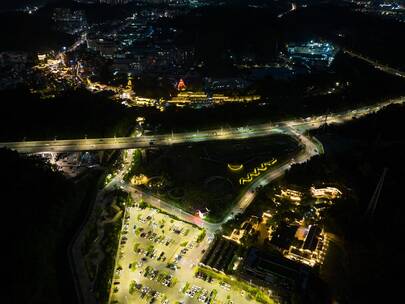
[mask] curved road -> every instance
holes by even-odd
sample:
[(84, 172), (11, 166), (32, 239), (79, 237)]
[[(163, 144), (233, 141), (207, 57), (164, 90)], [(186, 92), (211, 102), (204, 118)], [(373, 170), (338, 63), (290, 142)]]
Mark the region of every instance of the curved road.
[[(285, 121), (275, 125), (265, 124), (257, 125), (243, 132), (239, 129), (205, 131), (197, 134), (188, 132), (174, 135), (165, 135), (147, 136), (140, 138), (97, 139), (87, 140), (5, 143), (0, 144), (16, 149), (21, 152), (44, 152), (43, 148), (53, 148), (57, 151), (73, 151), (70, 149), (89, 150), (87, 145), (96, 145), (98, 149), (121, 149), (137, 147), (148, 147), (152, 139), (155, 145), (175, 144), (189, 142), (197, 142), (215, 140), (240, 139), (271, 135), (279, 133), (293, 136), (300, 141), (304, 148), (295, 157), (283, 163), (278, 164), (254, 180), (240, 198), (224, 220), (218, 223), (210, 223), (171, 205), (171, 204), (127, 184), (123, 180), (123, 173), (127, 170), (131, 160), (126, 159), (124, 166), (113, 179), (99, 194), (96, 202), (93, 206), (93, 210), (103, 202), (102, 195), (106, 190), (115, 187), (122, 187), (136, 196), (146, 198), (149, 203), (166, 211), (185, 221), (205, 227), (209, 235), (220, 229), (221, 225), (239, 213), (243, 213), (254, 200), (256, 193), (255, 189), (259, 186), (268, 184), (279, 177), (295, 163), (302, 163), (314, 156), (323, 152), (322, 144), (316, 140), (303, 135), (307, 130), (317, 128), (325, 123), (325, 116), (319, 116), (298, 120)], [(82, 230), (75, 241), (72, 252), (74, 263), (75, 272), (79, 281), (80, 290), (77, 291), (83, 296), (85, 303), (95, 303), (94, 295), (91, 291), (92, 284), (88, 278), (80, 248), (84, 238), (84, 230)], [(333, 114), (327, 117), (327, 123), (342, 123), (356, 117), (363, 116), (376, 111), (390, 104), (404, 102), (405, 98), (399, 98), (371, 107), (365, 107), (355, 110)]]
[(304, 147), (295, 157), (276, 165), (250, 183), (246, 190), (233, 207), (221, 222), (208, 222), (201, 219), (194, 214), (189, 213), (151, 194), (141, 190), (139, 187), (134, 187), (126, 183), (122, 180), (115, 180), (115, 185), (121, 187), (135, 196), (141, 197), (147, 200), (152, 205), (176, 216), (185, 221), (193, 223), (206, 228), (208, 232), (213, 233), (234, 216), (244, 212), (248, 206), (252, 203), (256, 195), (255, 189), (260, 186), (265, 186), (281, 176), (290, 168), (292, 164), (305, 162), (315, 155), (322, 153), (323, 149), (320, 143), (305, 136), (293, 129), (285, 128), (286, 130), (285, 134), (295, 137)]
[[(189, 132), (172, 134), (154, 135), (138, 137), (131, 137), (84, 139), (62, 140), (38, 141), (1, 142), (0, 147), (6, 147), (22, 153), (51, 152), (86, 151), (95, 150), (124, 149), (143, 148), (153, 146), (167, 145), (221, 140), (242, 139), (267, 136), (273, 134), (287, 133), (285, 126), (298, 130), (302, 133), (308, 130), (317, 128), (325, 123), (325, 115), (315, 116), (304, 119), (298, 119), (283, 121), (273, 124), (261, 124), (250, 126), (248, 130), (239, 128), (206, 130), (198, 132)], [(329, 114), (327, 117), (327, 123), (341, 123), (350, 120), (354, 117), (360, 117), (377, 111), (391, 104), (401, 104), (405, 102), (405, 97), (401, 97), (367, 107), (363, 107), (347, 111)]]
[[(193, 214), (188, 213), (181, 209), (176, 207), (165, 201), (128, 184), (123, 181), (124, 172), (128, 170), (132, 159), (125, 159), (124, 165), (114, 178), (98, 193), (96, 202), (93, 206), (93, 211), (98, 207), (102, 206), (104, 202), (103, 198), (105, 192), (116, 187), (120, 187), (129, 192), (137, 199), (142, 198), (152, 205), (161, 209), (177, 217), (182, 220), (204, 227), (207, 231), (207, 235), (213, 235), (221, 226), (235, 215), (243, 212), (253, 201), (256, 195), (256, 191), (252, 191), (259, 186), (268, 184), (279, 177), (295, 163), (305, 162), (313, 156), (321, 153), (323, 149), (318, 142), (314, 141), (295, 130), (288, 127), (284, 127), (284, 132), (296, 138), (305, 148), (300, 151), (295, 157), (283, 163), (277, 165), (254, 180), (243, 194), (229, 213), (221, 222), (215, 223), (211, 223), (203, 220)], [(74, 242), (72, 252), (74, 272), (79, 283), (76, 287), (82, 303), (96, 303), (92, 289), (93, 285), (87, 274), (87, 271), (81, 249), (81, 244), (84, 242), (85, 234), (83, 229)], [(101, 250), (96, 243), (97, 250)]]

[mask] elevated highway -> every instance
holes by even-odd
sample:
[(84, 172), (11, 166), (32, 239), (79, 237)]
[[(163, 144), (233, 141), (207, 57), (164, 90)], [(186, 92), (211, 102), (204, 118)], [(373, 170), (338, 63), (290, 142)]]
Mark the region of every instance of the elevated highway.
[(93, 139), (76, 139), (37, 141), (3, 142), (0, 143), (0, 147), (5, 147), (23, 153), (52, 152), (95, 151), (100, 150), (123, 149), (144, 148), (152, 146), (159, 146), (222, 140), (248, 139), (249, 138), (261, 137), (276, 134), (288, 134), (290, 129), (294, 129), (301, 134), (308, 130), (319, 128), (323, 124), (327, 122), (328, 124), (341, 123), (378, 111), (391, 104), (402, 104), (405, 100), (405, 96), (400, 98), (392, 99), (375, 105), (364, 107), (342, 112), (331, 113), (326, 116), (324, 115), (308, 117), (304, 119), (296, 119), (272, 123), (253, 125), (246, 128), (239, 128), (217, 129), (172, 134), (152, 135), (136, 137), (99, 138)]

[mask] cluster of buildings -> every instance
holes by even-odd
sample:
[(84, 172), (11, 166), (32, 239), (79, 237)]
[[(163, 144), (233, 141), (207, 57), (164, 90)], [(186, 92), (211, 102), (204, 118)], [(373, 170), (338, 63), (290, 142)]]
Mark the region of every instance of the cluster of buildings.
[(68, 8), (55, 8), (53, 14), (52, 19), (55, 21), (57, 30), (71, 34), (74, 34), (82, 32), (86, 29), (87, 25), (87, 21), (85, 13), (83, 10), (72, 10)]
[[(342, 193), (342, 191), (335, 187), (329, 187), (317, 188), (313, 186), (309, 188), (309, 192), (312, 198), (319, 199), (330, 199), (328, 200), (335, 199), (341, 197)], [(290, 200), (290, 201), (299, 203), (302, 199), (304, 195), (301, 191), (296, 190), (287, 188), (281, 188), (279, 194), (275, 194), (275, 197)]]
[(97, 167), (100, 165), (103, 155), (103, 151), (97, 152), (82, 152), (60, 153), (50, 152), (34, 153), (31, 154), (40, 157), (55, 167), (59, 171), (64, 174), (65, 177), (70, 178), (75, 178), (81, 175), (86, 172), (91, 168)]
[[(247, 76), (245, 80), (249, 82), (253, 82), (270, 76), (275, 79), (290, 79), (301, 74), (307, 74), (313, 72), (323, 71), (329, 69), (339, 50), (339, 48), (329, 42), (317, 41), (312, 40), (304, 42), (292, 42), (287, 44), (280, 52), (278, 58), (269, 62), (266, 61), (259, 63), (254, 52), (246, 52), (238, 54), (230, 54), (229, 57), (232, 61), (234, 66), (244, 71)], [(243, 86), (243, 81), (239, 83)]]
[[(323, 241), (325, 237), (321, 228), (315, 225), (311, 225), (307, 226), (303, 225), (296, 227), (296, 238), (287, 249), (278, 248), (270, 246), (271, 249), (265, 249), (260, 243), (249, 245), (246, 249), (246, 239), (254, 237), (262, 233), (261, 230), (266, 230), (266, 224), (272, 215), (265, 211), (261, 218), (253, 216), (242, 223), (240, 229), (234, 229), (230, 235), (218, 237), (212, 244), (200, 262), (200, 265), (222, 273), (232, 273), (239, 278), (251, 283), (269, 288), (273, 291), (273, 297), (289, 297), (292, 292), (305, 293), (316, 276), (315, 266), (322, 264), (327, 248), (327, 243)], [(273, 231), (269, 228), (269, 234)]]
[[(60, 77), (77, 86), (83, 85), (91, 90), (111, 90), (117, 93), (117, 97), (126, 105), (155, 106), (161, 109), (168, 106), (203, 108), (228, 103), (239, 103), (256, 102), (261, 100), (261, 96), (244, 93), (257, 80), (266, 76), (268, 71), (278, 73), (282, 70), (288, 70), (287, 74), (292, 75), (290, 69), (292, 65), (286, 61), (278, 66), (264, 67), (266, 73), (262, 73), (254, 66), (252, 76), (239, 76), (223, 78), (213, 78), (207, 77), (193, 89), (178, 89), (179, 93), (167, 100), (157, 100), (136, 96), (131, 88), (116, 88), (98, 83), (88, 83), (87, 78), (100, 79), (99, 74), (100, 67), (104, 65), (115, 75), (149, 76), (167, 79), (174, 84), (182, 77), (187, 77), (197, 64), (194, 45), (178, 45), (174, 42), (178, 34), (176, 28), (168, 26), (163, 26), (157, 21), (162, 18), (171, 18), (187, 14), (193, 7), (210, 2), (193, 0), (163, 0), (141, 1), (117, 0), (75, 0), (78, 2), (90, 4), (100, 3), (117, 4), (125, 4), (129, 2), (137, 2), (142, 4), (132, 15), (121, 20), (110, 20), (89, 26), (83, 10), (64, 8), (57, 8), (53, 10), (52, 17), (58, 30), (80, 37), (75, 48), (81, 51), (76, 53), (69, 48), (69, 53), (63, 53), (68, 58), (60, 64), (47, 64), (51, 69), (51, 73), (47, 73), (48, 78), (58, 78), (54, 85), (48, 85), (50, 92), (52, 87), (65, 89)], [(288, 54), (292, 61), (302, 61), (309, 65), (330, 64), (333, 59), (334, 47), (327, 43), (311, 42), (305, 45), (288, 45)], [(8, 86), (12, 83), (23, 82), (23, 78), (16, 76), (22, 74), (17, 71), (23, 66), (14, 66), (14, 73), (7, 70), (7, 77), (4, 85)], [(245, 62), (255, 64), (254, 54), (245, 54), (239, 59)], [(145, 4), (168, 4), (160, 6), (156, 5), (141, 6)], [(230, 55), (236, 58), (237, 54)], [(294, 67), (295, 71), (300, 67)]]
[(0, 90), (5, 89), (12, 89), (16, 88), (19, 84), (23, 84), (30, 73), (30, 68), (34, 62), (33, 58), (24, 52), (0, 52)]
[(338, 189), (334, 187), (330, 187), (320, 188), (311, 187), (310, 190), (312, 197), (319, 199), (334, 199), (339, 198), (342, 194), (342, 192)]
[(232, 233), (228, 236), (224, 235), (223, 238), (226, 239), (230, 240), (238, 244), (242, 244), (243, 240), (244, 237), (253, 235), (255, 232), (259, 230), (260, 220), (259, 218), (255, 216), (251, 216), (251, 217), (242, 223), (239, 229), (233, 229)]
[(281, 189), (281, 190), (280, 194), (276, 194), (275, 196), (279, 198), (286, 199), (290, 200), (290, 201), (298, 203), (301, 201), (303, 194), (303, 193), (299, 191), (286, 188), (287, 189)]
[(254, 247), (249, 249), (244, 260), (241, 264), (240, 269), (239, 276), (247, 281), (252, 282), (258, 285), (269, 287), (281, 297), (285, 296), (290, 297), (292, 292), (301, 293), (299, 294), (305, 293), (308, 288), (310, 278), (314, 277), (312, 269), (305, 265), (285, 258), (282, 256)]
[(195, 92), (191, 91), (182, 91), (176, 96), (166, 101), (169, 104), (173, 104), (179, 107), (190, 106), (197, 108), (208, 107), (221, 104), (230, 103), (237, 103), (252, 102), (260, 100), (262, 98), (258, 95), (232, 96), (228, 96), (224, 94), (218, 93), (208, 93), (200, 91)]
[(233, 259), (238, 248), (238, 245), (231, 241), (221, 237), (215, 240), (214, 245), (210, 247), (199, 263), (203, 265), (219, 272), (225, 273), (230, 265)]
[(232, 90), (236, 89), (241, 90), (246, 89), (248, 86), (252, 84), (252, 82), (246, 79), (245, 79), (238, 77), (229, 77), (220, 79), (210, 78), (206, 79), (206, 81), (204, 85), (207, 89), (214, 91)]
[[(223, 238), (240, 245), (244, 243), (247, 238), (262, 235), (263, 241), (273, 247), (283, 256), (288, 259), (299, 262), (308, 266), (313, 267), (317, 265), (322, 265), (326, 251), (325, 234), (322, 228), (315, 224), (306, 224), (304, 219), (300, 222), (281, 229), (275, 229), (269, 223), (272, 218), (272, 214), (268, 211), (263, 213), (261, 218), (253, 216), (243, 222), (239, 228), (234, 229), (229, 236), (224, 235)], [(279, 239), (289, 240), (281, 245), (279, 242), (271, 242), (274, 235)], [(291, 233), (293, 236), (291, 239)]]
[[(223, 273), (233, 273), (240, 278), (258, 285), (268, 287), (279, 297), (291, 295), (291, 292), (306, 293), (311, 287), (312, 282), (316, 280), (316, 270), (323, 264), (328, 248), (329, 240), (327, 234), (317, 220), (305, 216), (301, 219), (288, 224), (282, 220), (278, 219), (271, 213), (275, 210), (270, 210), (262, 213), (261, 217), (251, 216), (242, 222), (240, 227), (235, 228), (227, 235), (223, 235), (215, 240), (201, 261), (201, 265)], [(307, 193), (292, 189), (284, 188), (276, 196), (282, 204), (290, 202), (293, 209), (303, 204), (309, 207), (308, 201), (313, 200), (317, 203), (321, 200), (331, 200), (341, 197), (342, 193), (339, 189), (332, 187), (317, 188), (312, 186)]]
[(294, 63), (303, 65), (308, 66), (310, 70), (315, 69), (324, 69), (329, 68), (332, 63), (339, 49), (330, 43), (326, 42), (317, 42), (312, 40), (304, 43), (292, 43), (287, 45), (286, 50), (288, 59), (292, 60)]
[(302, 225), (297, 228), (295, 235), (293, 243), (289, 247), (288, 251), (284, 252), (285, 257), (291, 260), (297, 261), (312, 267), (318, 264), (322, 264), (327, 248), (325, 240), (325, 235), (323, 231), (319, 226), (315, 225), (310, 225), (308, 226)]
[(388, 0), (366, 1), (362, 1), (352, 0), (349, 2), (357, 4), (357, 9), (355, 10), (365, 13), (369, 14), (378, 15), (390, 19), (400, 22), (405, 22), (405, 2), (398, 0)]
[(133, 75), (139, 75), (146, 72), (150, 73), (154, 73), (160, 76), (170, 74), (176, 73), (184, 67), (191, 65), (194, 61), (195, 50), (193, 46), (189, 46), (179, 47), (173, 43), (176, 32), (175, 28), (158, 26), (153, 22), (160, 18), (170, 18), (177, 15), (186, 13), (185, 11), (174, 8), (152, 8), (138, 11), (131, 16), (121, 21), (116, 21), (114, 25), (108, 26), (106, 24), (93, 28), (86, 37), (86, 42), (88, 50), (94, 52), (108, 59), (112, 60), (112, 67), (115, 72), (130, 73)]
[(117, 43), (113, 40), (112, 39), (100, 38), (96, 36), (90, 35), (88, 35), (86, 39), (87, 47), (89, 49), (100, 54), (102, 56), (108, 58), (113, 58), (116, 53), (118, 49)]
[(181, 6), (192, 6), (197, 7), (205, 3), (207, 1), (199, 0), (74, 0), (75, 2), (85, 4), (99, 4), (118, 5), (122, 5), (130, 3), (144, 4), (157, 5)]

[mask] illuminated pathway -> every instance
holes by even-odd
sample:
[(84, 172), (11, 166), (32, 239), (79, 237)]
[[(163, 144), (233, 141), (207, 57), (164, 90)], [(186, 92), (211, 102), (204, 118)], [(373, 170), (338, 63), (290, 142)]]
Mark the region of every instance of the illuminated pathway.
[[(106, 192), (117, 187), (121, 187), (135, 195), (140, 195), (149, 203), (170, 213), (185, 221), (194, 223), (206, 228), (208, 235), (212, 235), (226, 222), (239, 213), (243, 213), (253, 201), (257, 193), (256, 188), (270, 183), (282, 175), (290, 168), (292, 164), (305, 162), (315, 155), (323, 153), (323, 146), (315, 139), (303, 135), (305, 131), (317, 128), (325, 123), (325, 116), (320, 116), (287, 121), (271, 125), (263, 124), (250, 127), (248, 131), (242, 132), (238, 129), (205, 131), (195, 134), (191, 132), (173, 135), (165, 135), (147, 136), (136, 138), (90, 139), (79, 140), (31, 142), (1, 143), (0, 146), (6, 146), (25, 153), (44, 151), (77, 151), (111, 149), (124, 149), (136, 147), (149, 147), (152, 140), (154, 145), (164, 145), (217, 140), (244, 139), (275, 134), (284, 134), (292, 136), (298, 140), (304, 148), (299, 151), (293, 158), (281, 163), (276, 163), (250, 183), (246, 190), (221, 222), (215, 223), (210, 223), (171, 204), (128, 184), (123, 181), (124, 172), (129, 168), (132, 159), (126, 159), (124, 165), (110, 183), (99, 192), (91, 213), (94, 214), (94, 210), (103, 204), (103, 197)], [(71, 249), (72, 254), (71, 267), (75, 275), (75, 281), (81, 303), (96, 303), (92, 291), (92, 284), (88, 276), (80, 248), (85, 236), (85, 229), (80, 229)], [(387, 105), (396, 103), (401, 104), (405, 101), (403, 97), (373, 106), (365, 107), (350, 111), (329, 115), (326, 123), (342, 123), (356, 117), (360, 117), (379, 110)]]
[[(317, 128), (325, 123), (325, 116), (316, 116), (305, 119), (298, 119), (280, 122), (273, 124), (262, 124), (250, 126), (248, 130), (240, 130), (240, 128), (205, 130), (207, 131), (192, 132), (134, 137), (105, 138), (93, 139), (56, 140), (42, 141), (0, 142), (0, 147), (6, 147), (22, 153), (51, 152), (85, 151), (98, 150), (121, 149), (144, 148), (152, 146), (158, 146), (187, 143), (222, 140), (243, 139), (266, 136), (274, 134), (284, 134), (289, 133), (290, 128), (298, 130), (301, 134), (308, 130)], [(327, 116), (327, 123), (342, 123), (352, 119), (354, 117), (360, 117), (377, 111), (391, 104), (401, 104), (405, 102), (405, 96), (399, 98), (390, 100), (374, 105), (337, 113), (332, 113)]]
[(121, 180), (116, 179), (115, 182), (116, 186), (121, 186), (127, 191), (140, 194), (149, 203), (153, 206), (162, 209), (171, 214), (172, 214), (185, 221), (193, 223), (203, 227), (211, 234), (220, 229), (222, 225), (236, 215), (236, 214), (243, 213), (248, 206), (252, 203), (256, 195), (256, 188), (260, 186), (265, 186), (281, 176), (290, 168), (292, 164), (305, 162), (315, 155), (323, 153), (323, 147), (317, 140), (309, 138), (290, 128), (285, 128), (285, 134), (289, 135), (297, 139), (305, 148), (298, 152), (298, 154), (294, 157), (282, 163), (277, 164), (272, 167), (254, 180), (249, 185), (234, 206), (224, 218), (221, 222), (215, 222), (215, 223), (204, 221), (194, 214), (189, 213), (181, 209), (174, 206), (169, 202), (167, 202), (149, 193), (142, 190), (141, 188), (132, 186)]
[[(196, 139), (192, 134), (191, 141), (189, 137), (191, 133), (185, 133), (175, 136), (176, 143), (182, 139), (187, 139), (191, 142), (195, 142), (207, 140), (232, 139), (258, 137), (273, 134), (280, 133), (294, 137), (305, 147), (294, 157), (282, 163), (275, 164), (271, 169), (254, 179), (229, 213), (221, 222), (216, 223), (212, 223), (199, 219), (199, 224), (212, 233), (221, 228), (220, 226), (232, 218), (237, 214), (243, 213), (252, 202), (256, 195), (256, 188), (260, 186), (265, 186), (281, 176), (294, 164), (305, 162), (314, 156), (323, 153), (323, 147), (321, 143), (315, 139), (304, 135), (305, 131), (312, 129), (319, 128), (325, 121), (325, 116), (319, 116), (304, 120), (295, 120), (287, 121), (273, 125), (259, 125), (250, 127), (250, 132), (241, 133), (236, 129), (232, 129), (226, 132), (219, 133), (215, 136), (222, 138), (197, 137)], [(148, 201), (154, 206), (165, 210), (186, 221), (196, 223), (196, 216), (172, 205), (138, 188), (125, 184), (121, 180), (120, 185), (132, 192), (137, 192), (148, 198)], [(390, 104), (402, 104), (405, 100), (404, 96), (397, 99), (388, 101), (377, 105), (339, 113), (328, 116), (327, 123), (342, 123), (350, 120), (356, 117), (364, 116), (377, 111)], [(217, 131), (209, 131), (214, 133)]]

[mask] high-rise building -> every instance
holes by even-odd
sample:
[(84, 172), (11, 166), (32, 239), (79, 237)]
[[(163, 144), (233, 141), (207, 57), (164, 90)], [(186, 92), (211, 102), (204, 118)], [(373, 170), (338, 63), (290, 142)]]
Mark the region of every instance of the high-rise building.
[(117, 44), (115, 41), (107, 39), (94, 37), (90, 35), (90, 36), (87, 37), (87, 47), (90, 49), (99, 53), (104, 57), (109, 58), (113, 58), (113, 57), (117, 50), (118, 49)]
[(80, 10), (73, 10), (66, 8), (56, 8), (53, 13), (52, 19), (55, 21), (58, 30), (60, 30), (71, 34), (79, 32), (85, 29), (87, 25), (87, 20), (84, 11)]

